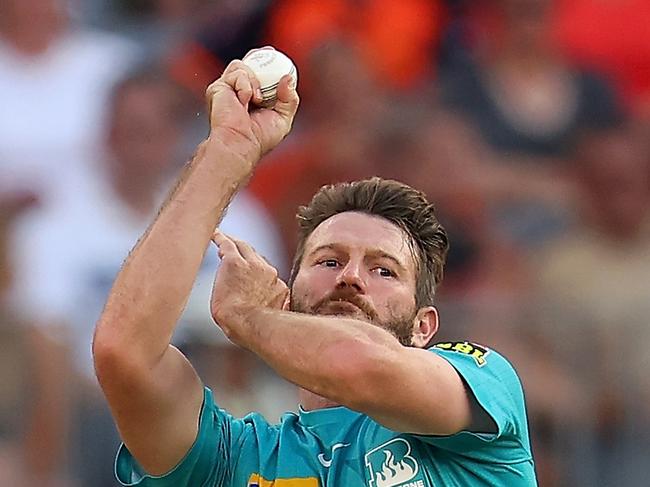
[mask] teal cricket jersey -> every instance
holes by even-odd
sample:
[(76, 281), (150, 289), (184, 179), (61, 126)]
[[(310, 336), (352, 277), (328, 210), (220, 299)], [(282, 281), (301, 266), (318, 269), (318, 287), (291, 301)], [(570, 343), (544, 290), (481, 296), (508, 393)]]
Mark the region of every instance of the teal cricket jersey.
[[(466, 430), (450, 436), (428, 436), (396, 432), (382, 426), (367, 416), (343, 407), (338, 407), (284, 414), (279, 424), (272, 425), (255, 412), (237, 420), (215, 405), (212, 392), (206, 388), (197, 439), (182, 461), (163, 477), (149, 476), (141, 469), (123, 444), (116, 459), (116, 476), (124, 486), (162, 487), (419, 487), (486, 486), (528, 487), (537, 485), (529, 440), (523, 390), (514, 369), (501, 355), (484, 347), (466, 342), (439, 343), (430, 349), (451, 363), (462, 377), (479, 403), (497, 424), (497, 434), (476, 433)], [(403, 401), (417, 401), (417, 397), (405, 397)]]

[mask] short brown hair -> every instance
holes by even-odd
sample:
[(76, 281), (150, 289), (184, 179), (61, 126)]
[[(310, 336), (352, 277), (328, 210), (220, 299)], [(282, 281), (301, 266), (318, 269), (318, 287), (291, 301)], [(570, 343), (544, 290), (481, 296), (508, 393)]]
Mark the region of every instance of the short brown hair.
[(409, 244), (414, 253), (416, 268), (416, 306), (421, 307), (433, 304), (436, 287), (442, 281), (444, 265), (449, 247), (447, 233), (436, 217), (433, 205), (428, 201), (423, 193), (401, 182), (374, 177), (369, 179), (323, 186), (314, 196), (308, 206), (301, 206), (298, 211), (299, 238), (291, 272), (290, 283), (294, 282), (301, 263), (307, 238), (322, 222), (337, 214), (350, 211), (361, 212), (384, 218), (402, 229), (410, 238)]

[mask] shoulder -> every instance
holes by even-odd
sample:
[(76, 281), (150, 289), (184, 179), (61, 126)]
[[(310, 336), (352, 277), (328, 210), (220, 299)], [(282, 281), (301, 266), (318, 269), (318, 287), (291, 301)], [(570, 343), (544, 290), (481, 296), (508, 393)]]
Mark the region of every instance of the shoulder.
[(500, 353), (484, 345), (468, 341), (450, 341), (446, 342), (440, 342), (430, 346), (428, 350), (446, 359), (454, 364), (457, 363), (463, 363), (472, 364), (477, 368), (481, 369), (488, 365), (501, 368), (510, 369), (514, 373), (514, 368), (510, 362)]
[(449, 362), (460, 376), (465, 384), (467, 392), (476, 400), (476, 404), (490, 417), (496, 426), (496, 433), (484, 433), (480, 431), (467, 430), (452, 436), (440, 438), (439, 443), (449, 446), (466, 448), (470, 445), (483, 445), (496, 442), (509, 449), (525, 452), (526, 457), (530, 456), (530, 447), (525, 400), (522, 384), (514, 367), (502, 354), (486, 346), (468, 341), (439, 342), (428, 349)]
[(451, 341), (434, 344), (429, 350), (446, 360), (454, 367), (469, 389), (481, 404), (497, 405), (505, 412), (509, 410), (518, 414), (524, 414), (524, 394), (521, 381), (514, 367), (504, 355), (484, 345), (467, 341)]

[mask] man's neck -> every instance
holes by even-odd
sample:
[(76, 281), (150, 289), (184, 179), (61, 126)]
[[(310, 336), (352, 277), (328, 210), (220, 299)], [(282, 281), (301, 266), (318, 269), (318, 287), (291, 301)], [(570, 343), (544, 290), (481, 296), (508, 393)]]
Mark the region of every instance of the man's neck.
[(330, 400), (302, 388), (299, 388), (299, 402), (301, 406), (305, 411), (309, 411), (339, 406), (341, 405)]

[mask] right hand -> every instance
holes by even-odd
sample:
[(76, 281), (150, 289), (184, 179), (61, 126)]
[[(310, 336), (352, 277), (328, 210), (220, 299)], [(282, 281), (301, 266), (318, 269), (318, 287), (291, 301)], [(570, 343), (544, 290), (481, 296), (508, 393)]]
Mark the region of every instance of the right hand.
[(239, 60), (232, 60), (221, 76), (207, 88), (206, 95), (210, 116), (210, 139), (215, 139), (235, 153), (241, 156), (253, 166), (265, 154), (274, 148), (290, 131), (299, 103), (299, 97), (289, 75), (282, 77), (277, 90), (277, 101), (273, 108), (267, 109), (250, 106), (250, 104), (261, 100), (260, 84), (250, 68)]
[(247, 243), (228, 236), (217, 230), (212, 239), (218, 247), (221, 264), (216, 275), (211, 298), (211, 309), (212, 317), (228, 338), (239, 345), (246, 346), (247, 317), (249, 312), (260, 308), (281, 309), (285, 307), (289, 294), (288, 286), (278, 277), (278, 271), (261, 256)]

